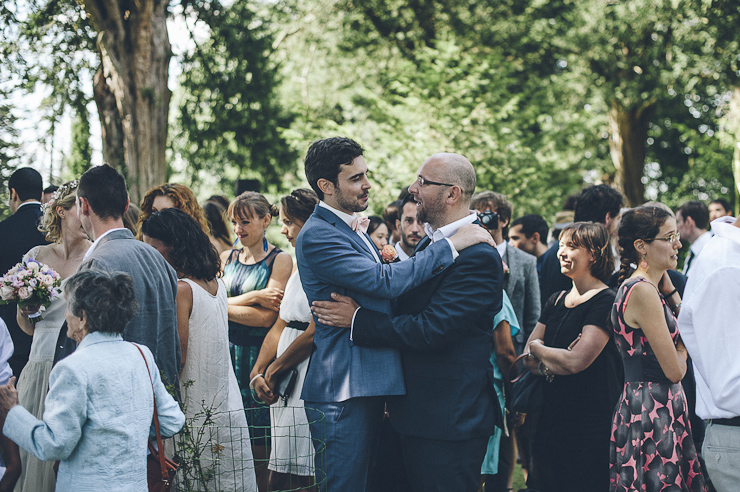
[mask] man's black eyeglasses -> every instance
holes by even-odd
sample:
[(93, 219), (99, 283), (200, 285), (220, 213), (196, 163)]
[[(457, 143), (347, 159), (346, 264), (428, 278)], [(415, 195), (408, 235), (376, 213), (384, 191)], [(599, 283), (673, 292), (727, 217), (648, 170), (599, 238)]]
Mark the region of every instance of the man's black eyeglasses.
[(417, 182), (418, 182), (420, 186), (430, 185), (447, 186), (455, 186), (451, 184), (450, 184), (431, 181), (426, 179), (419, 175), (417, 178)]

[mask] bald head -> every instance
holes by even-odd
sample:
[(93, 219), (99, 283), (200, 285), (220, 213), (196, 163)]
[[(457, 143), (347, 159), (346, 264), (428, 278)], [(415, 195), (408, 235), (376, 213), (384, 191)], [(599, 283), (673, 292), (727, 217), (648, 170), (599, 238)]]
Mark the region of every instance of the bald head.
[(469, 161), (462, 155), (449, 153), (440, 153), (432, 156), (423, 163), (418, 174), (423, 181), (423, 186), (418, 180), (408, 188), (417, 203), (417, 218), (423, 222), (427, 222), (435, 229), (468, 215), (471, 196), (475, 188), (476, 177), (473, 167)]
[(439, 153), (428, 158), (425, 164), (435, 161), (435, 168), (443, 178), (444, 182), (460, 187), (462, 194), (462, 199), (465, 203), (469, 203), (476, 186), (476, 177), (474, 169), (472, 165), (468, 159), (462, 155), (454, 153)]

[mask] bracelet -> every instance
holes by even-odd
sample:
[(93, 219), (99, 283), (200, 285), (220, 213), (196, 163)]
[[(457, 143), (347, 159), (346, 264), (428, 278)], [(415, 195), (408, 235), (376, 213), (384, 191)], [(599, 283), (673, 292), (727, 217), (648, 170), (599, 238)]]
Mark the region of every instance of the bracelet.
[(261, 373), (256, 375), (250, 380), (249, 384), (249, 388), (252, 390), (254, 390), (254, 382), (260, 377), (264, 377), (264, 374)]
[(664, 295), (664, 299), (668, 299), (672, 297), (672, 296), (678, 292), (678, 290), (676, 287), (673, 291), (666, 295)]
[(549, 383), (553, 381), (554, 380), (554, 376), (550, 371), (548, 367), (543, 364), (542, 360), (538, 366), (538, 371), (540, 375), (544, 376), (547, 382)]

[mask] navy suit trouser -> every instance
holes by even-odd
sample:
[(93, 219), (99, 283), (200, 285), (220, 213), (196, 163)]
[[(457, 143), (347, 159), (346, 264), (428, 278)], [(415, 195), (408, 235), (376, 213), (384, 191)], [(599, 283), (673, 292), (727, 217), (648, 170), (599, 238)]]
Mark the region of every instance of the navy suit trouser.
[(465, 440), (453, 441), (429, 439), (405, 435), (402, 435), (402, 442), (404, 462), (408, 479), (414, 492), (476, 492), (480, 486), (480, 477), (481, 467), (486, 453), (489, 437), (482, 437)]
[(315, 452), (316, 479), (320, 492), (365, 492), (367, 488), (368, 478), (374, 441), (383, 415), (385, 396), (352, 398), (342, 402), (305, 402), (305, 406)]

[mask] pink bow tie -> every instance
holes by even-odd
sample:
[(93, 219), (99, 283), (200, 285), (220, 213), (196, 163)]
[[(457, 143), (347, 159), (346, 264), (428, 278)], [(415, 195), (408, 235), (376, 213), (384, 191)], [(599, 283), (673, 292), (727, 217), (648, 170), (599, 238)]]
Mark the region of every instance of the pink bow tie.
[(366, 234), (369, 224), (370, 220), (368, 218), (355, 215), (355, 216), (351, 224), (351, 229), (354, 231), (359, 231)]

